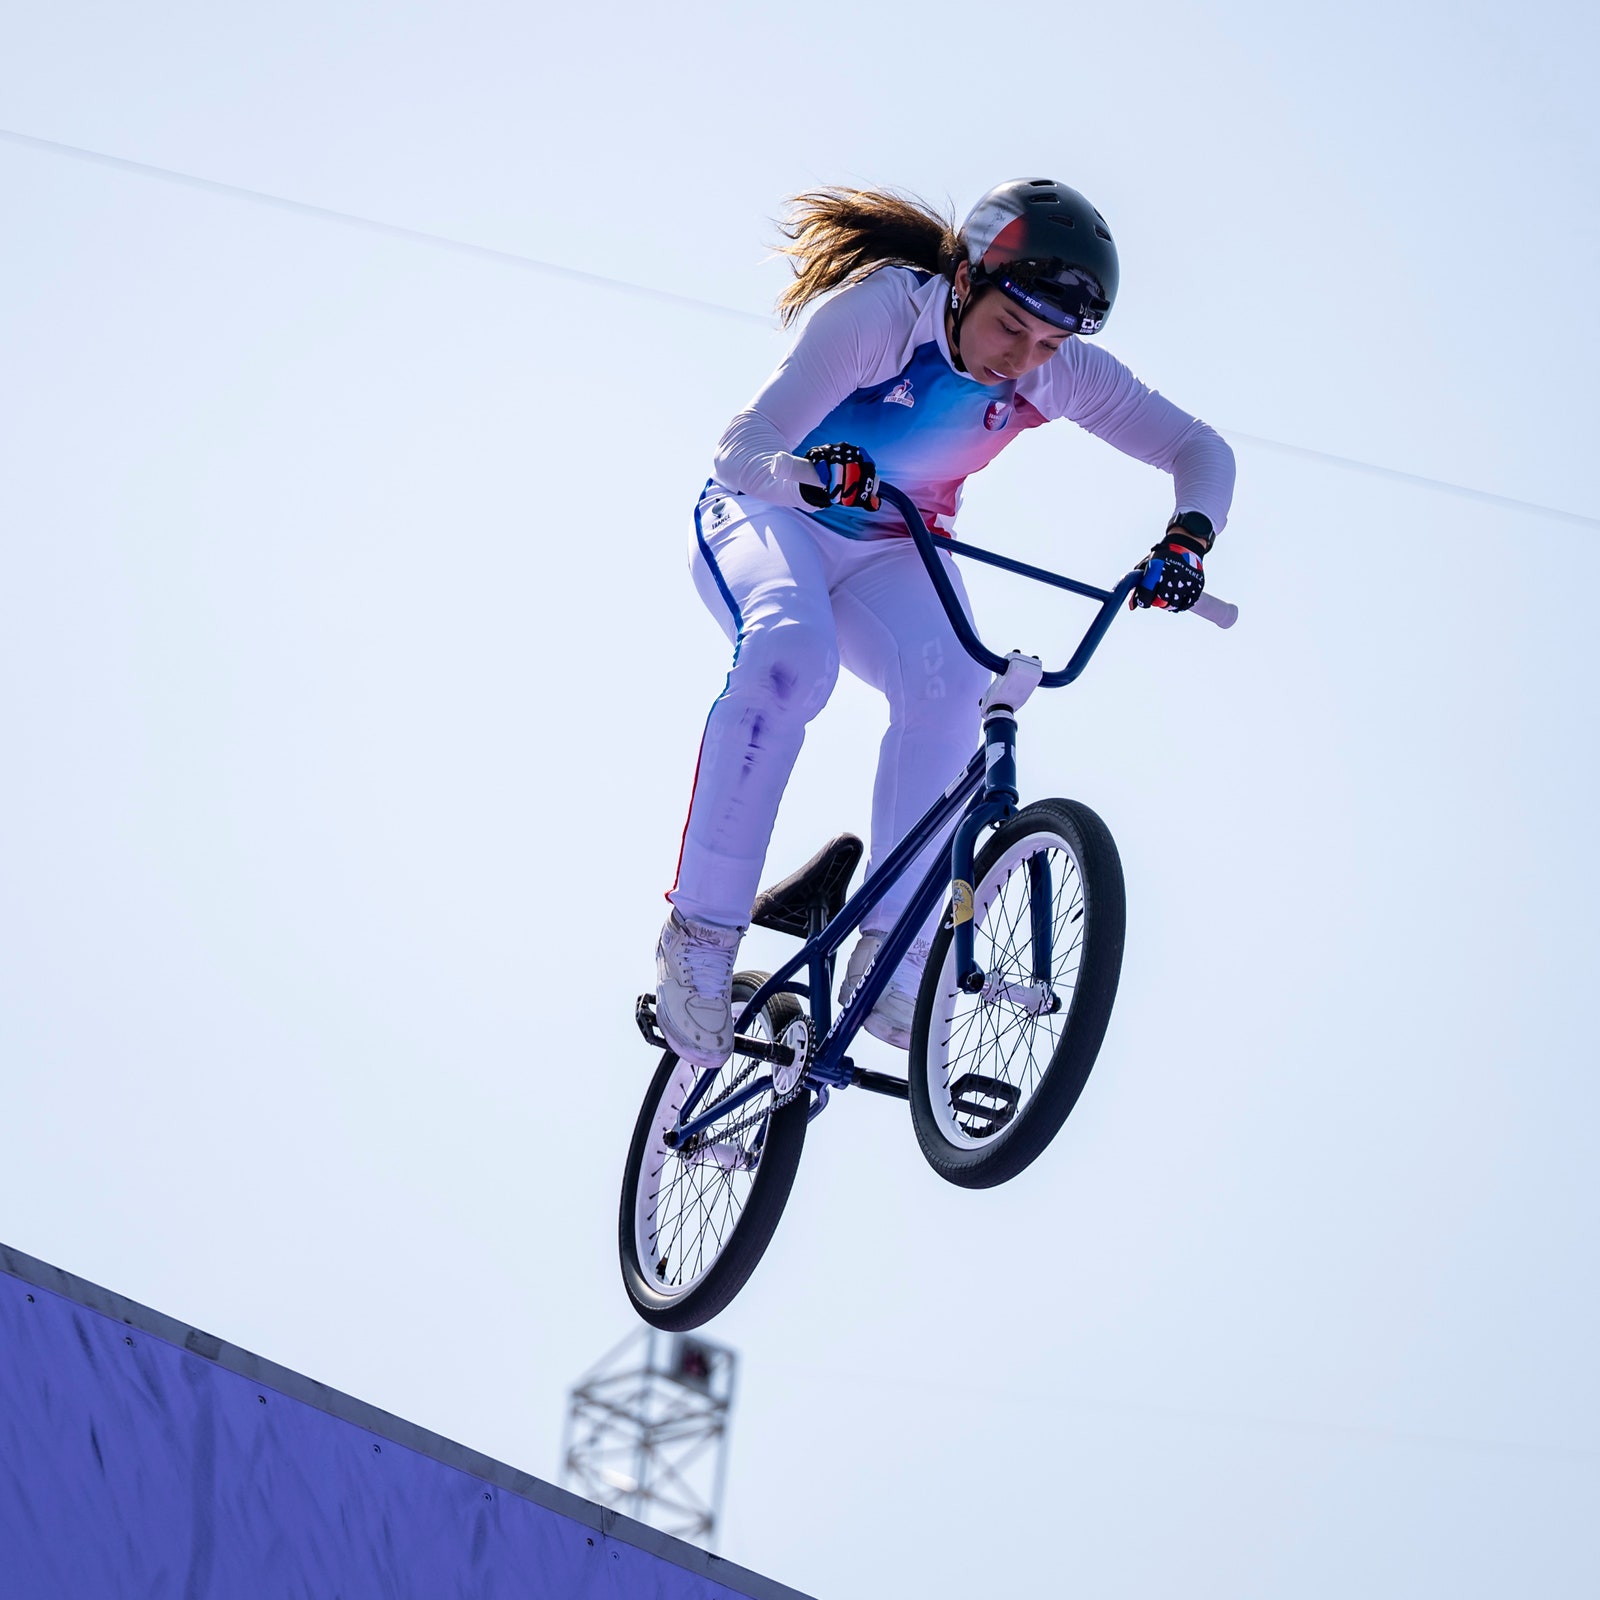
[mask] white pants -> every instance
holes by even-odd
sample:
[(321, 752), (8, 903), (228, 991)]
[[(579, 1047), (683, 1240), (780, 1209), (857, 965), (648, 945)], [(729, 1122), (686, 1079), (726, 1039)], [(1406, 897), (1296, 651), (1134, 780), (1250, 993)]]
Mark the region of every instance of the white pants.
[[(747, 926), (781, 797), (804, 739), (805, 727), (829, 699), (841, 664), (887, 697), (891, 721), (881, 745), (872, 806), (871, 860), (879, 863), (967, 763), (979, 740), (978, 702), (991, 677), (961, 647), (910, 538), (858, 542), (833, 532), (798, 511), (710, 491), (697, 508), (690, 566), (698, 591), (736, 647), (726, 686), (712, 706), (703, 738), (675, 885), (667, 896), (685, 916), (730, 926)], [(887, 929), (904, 907), (939, 843), (930, 846), (867, 919), (868, 928)], [(941, 557), (965, 609), (971, 610), (951, 556)]]

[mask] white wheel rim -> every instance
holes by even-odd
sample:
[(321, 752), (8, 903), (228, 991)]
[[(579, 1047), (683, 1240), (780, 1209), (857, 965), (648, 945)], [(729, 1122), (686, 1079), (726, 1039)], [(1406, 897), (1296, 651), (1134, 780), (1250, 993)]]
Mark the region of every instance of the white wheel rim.
[[(726, 1159), (687, 1161), (666, 1145), (665, 1138), (697, 1078), (697, 1069), (678, 1061), (658, 1101), (636, 1188), (634, 1226), (636, 1261), (654, 1295), (673, 1301), (691, 1292), (715, 1265), (738, 1223), (748, 1199), (756, 1168), (731, 1167)], [(746, 1031), (760, 1038), (771, 1037), (764, 1013), (754, 1018)], [(736, 1136), (746, 1151), (761, 1129), (756, 1124)], [(760, 1099), (737, 1108), (734, 1121), (759, 1111)], [(736, 1055), (718, 1076), (740, 1070), (746, 1062)], [(718, 1092), (714, 1083), (706, 1100)]]
[[(947, 944), (929, 1022), (925, 1069), (933, 1119), (942, 1138), (955, 1149), (992, 1149), (1025, 1111), (1063, 1035), (1076, 993), (1086, 912), (1082, 866), (1070, 843), (1057, 832), (1043, 828), (1016, 839), (990, 868), (974, 891), (975, 958), (989, 976), (984, 996), (964, 993), (955, 982), (955, 940)], [(1033, 992), (1027, 861), (1042, 851), (1049, 851), (1052, 880), (1052, 987), (1060, 1005), (1056, 1012), (1040, 1014), (1028, 1001)], [(982, 1118), (956, 1107), (951, 1087), (970, 1071), (1001, 1080), (1018, 1091), (1019, 1101), (1004, 1127), (983, 1131)]]

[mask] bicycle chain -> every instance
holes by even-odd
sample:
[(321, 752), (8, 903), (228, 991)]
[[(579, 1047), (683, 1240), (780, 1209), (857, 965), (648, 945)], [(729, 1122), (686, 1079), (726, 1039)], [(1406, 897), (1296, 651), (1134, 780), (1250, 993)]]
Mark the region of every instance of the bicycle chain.
[[(781, 1096), (775, 1095), (769, 1104), (760, 1107), (728, 1127), (708, 1128), (687, 1147), (677, 1153), (685, 1157), (702, 1147), (712, 1133), (716, 1133), (718, 1142), (724, 1142), (761, 1122), (773, 1112), (787, 1104), (808, 1087), (803, 1072), (793, 1087)], [(714, 1111), (716, 1106), (732, 1096), (761, 1065), (770, 1065), (752, 1057), (712, 1103), (704, 1109), (708, 1113)]]

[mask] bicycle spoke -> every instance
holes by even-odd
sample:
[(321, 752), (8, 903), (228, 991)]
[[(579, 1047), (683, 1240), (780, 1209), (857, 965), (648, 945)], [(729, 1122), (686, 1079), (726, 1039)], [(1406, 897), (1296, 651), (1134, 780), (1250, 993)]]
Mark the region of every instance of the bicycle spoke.
[(1036, 1012), (1016, 997), (1041, 981), (1035, 977), (1034, 918), (1028, 860), (1036, 851), (1026, 849), (1007, 861), (1004, 878), (992, 883), (976, 908), (975, 958), (988, 978), (985, 994), (968, 995), (950, 986), (945, 993), (945, 1019), (938, 1042), (939, 1070), (949, 1115), (966, 1139), (989, 1137), (1000, 1130), (990, 1118), (958, 1109), (951, 1095), (952, 1085), (969, 1074), (999, 1082), (1018, 1092), (1018, 1101), (1000, 1127), (1015, 1119), (1037, 1092), (1060, 1043), (1076, 989), (1083, 955), (1085, 905), (1083, 876), (1074, 857), (1051, 838), (1038, 846), (1049, 854), (1051, 876), (1049, 989), (1058, 1009)]
[[(682, 1149), (660, 1148), (660, 1155), (641, 1174), (646, 1200), (640, 1238), (641, 1256), (647, 1256), (653, 1282), (668, 1293), (680, 1292), (695, 1284), (721, 1255), (747, 1203), (759, 1162), (765, 1124), (772, 1113), (769, 1094), (731, 1108), (726, 1117), (709, 1125)], [(712, 1114), (739, 1092), (762, 1063), (751, 1058), (736, 1058), (721, 1068), (699, 1103), (697, 1115)], [(681, 1090), (662, 1102), (657, 1113), (658, 1138), (675, 1125), (694, 1082), (692, 1074)], [(761, 1019), (749, 1030), (763, 1038), (771, 1035)], [(717, 1151), (719, 1147), (733, 1147), (729, 1166)]]
[(936, 937), (937, 961), (918, 1016), (910, 1083), (912, 1117), (923, 1152), (939, 1175), (962, 1187), (983, 1188), (1007, 1181), (1037, 1159), (1072, 1111), (1101, 1045), (1117, 980), (1125, 922), (1124, 884), (1114, 844), (1099, 817), (1072, 800), (1037, 801), (1001, 823), (974, 861), (972, 957), (983, 980), (974, 993), (956, 982), (954, 931), (947, 924)]

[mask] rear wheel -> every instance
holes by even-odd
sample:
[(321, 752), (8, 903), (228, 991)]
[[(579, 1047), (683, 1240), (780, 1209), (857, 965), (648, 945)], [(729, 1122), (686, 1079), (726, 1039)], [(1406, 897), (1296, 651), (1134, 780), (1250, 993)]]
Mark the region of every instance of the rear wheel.
[[(735, 1107), (679, 1149), (670, 1148), (665, 1138), (703, 1073), (667, 1051), (650, 1084), (636, 1124), (623, 1185), (619, 1219), (619, 1242), (623, 1280), (637, 1312), (655, 1327), (677, 1332), (699, 1326), (726, 1307), (747, 1281), (770, 1242), (790, 1192), (804, 1146), (809, 1098), (804, 1089), (780, 1106), (772, 1089)], [(713, 1110), (746, 1085), (772, 1076), (770, 1064), (735, 1055), (719, 1070), (693, 1110), (696, 1117)], [(796, 998), (783, 992), (770, 1000), (745, 1032), (773, 1040), (803, 1014)], [(746, 970), (732, 979), (735, 1012), (753, 997), (768, 975)]]
[(1124, 885), (1116, 846), (1100, 817), (1077, 802), (1055, 799), (1032, 803), (995, 831), (974, 863), (975, 959), (987, 976), (981, 992), (967, 993), (956, 982), (953, 929), (946, 924), (935, 935), (918, 998), (909, 1056), (910, 1103), (918, 1140), (928, 1161), (941, 1176), (962, 1187), (984, 1188), (1012, 1179), (1042, 1153), (1077, 1103), (1102, 1043), (1118, 984), (1125, 928)]

